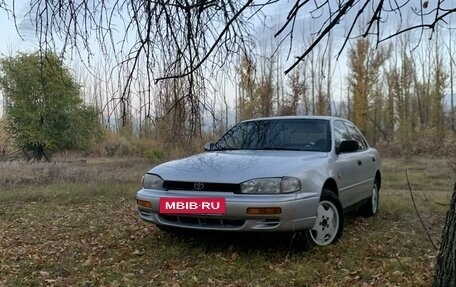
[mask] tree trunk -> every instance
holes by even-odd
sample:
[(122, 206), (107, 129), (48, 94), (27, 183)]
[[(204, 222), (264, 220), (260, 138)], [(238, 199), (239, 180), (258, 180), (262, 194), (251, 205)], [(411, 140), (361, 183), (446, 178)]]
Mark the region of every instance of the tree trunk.
[(444, 229), (442, 235), (442, 240), (439, 254), (436, 267), (436, 272), (434, 280), (433, 287), (445, 287), (456, 286), (456, 243), (455, 245), (456, 237), (456, 182), (455, 184), (452, 199), (450, 204), (450, 208), (447, 214)]

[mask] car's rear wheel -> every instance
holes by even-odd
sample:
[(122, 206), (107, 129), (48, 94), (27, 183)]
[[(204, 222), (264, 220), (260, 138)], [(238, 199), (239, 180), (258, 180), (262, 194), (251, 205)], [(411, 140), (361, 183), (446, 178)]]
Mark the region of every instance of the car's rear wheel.
[(326, 246), (336, 242), (341, 237), (343, 229), (344, 217), (342, 206), (337, 196), (332, 192), (325, 189), (322, 193), (320, 201), (317, 210), (316, 220), (313, 228), (307, 231), (307, 237), (311, 244), (315, 246)]
[(379, 207), (379, 191), (377, 182), (375, 181), (372, 188), (372, 194), (366, 203), (360, 207), (360, 211), (361, 215), (368, 217), (374, 216), (378, 213)]

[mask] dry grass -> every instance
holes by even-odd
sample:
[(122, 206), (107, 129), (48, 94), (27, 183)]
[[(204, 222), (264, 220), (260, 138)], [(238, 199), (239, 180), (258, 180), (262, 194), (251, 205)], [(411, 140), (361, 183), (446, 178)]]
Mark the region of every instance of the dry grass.
[(91, 159), (62, 163), (0, 163), (0, 172), (0, 286), (429, 286), (432, 280), (436, 252), (419, 223), (412, 205), (404, 173), (407, 168), (417, 204), (432, 239), (438, 244), (447, 207), (436, 203), (449, 203), (454, 177), (445, 160), (433, 159), (420, 159), (409, 161), (388, 159), (384, 161), (384, 177), (381, 195), (381, 214), (371, 219), (348, 216), (342, 240), (336, 245), (304, 252), (298, 240), (293, 240), (287, 235), (197, 233), (167, 234), (140, 220), (136, 213), (134, 199), (141, 175), (150, 167), (144, 160), (126, 159)]
[(88, 158), (84, 159), (75, 159), (48, 163), (44, 162), (25, 162), (21, 161), (5, 162), (0, 162), (0, 186), (7, 188), (26, 185), (42, 185), (62, 183), (86, 183), (101, 184), (138, 183), (143, 173), (149, 169), (151, 164), (144, 160), (132, 158), (114, 158), (110, 159), (104, 158)]

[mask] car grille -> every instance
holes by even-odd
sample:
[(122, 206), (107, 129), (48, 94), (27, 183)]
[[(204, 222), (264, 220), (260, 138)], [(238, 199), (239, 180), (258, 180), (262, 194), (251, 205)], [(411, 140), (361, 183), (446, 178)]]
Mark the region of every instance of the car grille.
[(190, 190), (203, 191), (226, 192), (240, 193), (240, 184), (215, 183), (190, 182), (172, 181), (164, 181), (163, 187), (168, 190), (185, 190), (192, 191)]
[(191, 216), (165, 215), (160, 215), (161, 220), (171, 224), (180, 224), (189, 226), (210, 227), (215, 228), (213, 227), (228, 228), (237, 228), (242, 226), (245, 224), (245, 220), (237, 219), (227, 219), (208, 217)]

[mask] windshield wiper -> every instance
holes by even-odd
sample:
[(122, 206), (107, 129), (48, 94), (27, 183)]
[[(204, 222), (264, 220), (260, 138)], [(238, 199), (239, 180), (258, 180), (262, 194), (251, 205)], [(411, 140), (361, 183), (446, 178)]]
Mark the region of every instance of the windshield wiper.
[(217, 148), (209, 150), (211, 151), (224, 151), (243, 150), (268, 150), (287, 151), (308, 151), (308, 149), (291, 148), (279, 147), (262, 147), (244, 148), (225, 147), (221, 148)]
[(263, 147), (261, 148), (255, 148), (258, 150), (280, 150), (297, 151), (305, 151), (306, 149), (293, 148), (277, 147)]
[(225, 147), (221, 148), (215, 148), (208, 151), (228, 151), (237, 150), (241, 150), (241, 148), (236, 148), (232, 147), (234, 148), (228, 147)]

